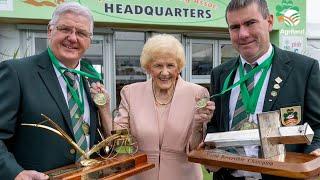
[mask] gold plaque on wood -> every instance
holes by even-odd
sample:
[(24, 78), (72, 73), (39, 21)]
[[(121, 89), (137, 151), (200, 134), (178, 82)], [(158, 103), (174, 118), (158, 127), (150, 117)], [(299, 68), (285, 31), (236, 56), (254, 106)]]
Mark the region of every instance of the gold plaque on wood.
[(152, 163), (148, 163), (147, 160), (146, 154), (140, 154), (128, 155), (122, 154), (117, 156), (117, 158), (104, 160), (102, 158), (92, 159), (101, 162), (92, 166), (83, 167), (82, 165), (78, 163), (45, 172), (45, 174), (49, 175), (50, 179), (62, 179), (60, 180), (79, 179), (91, 180), (102, 179), (123, 179), (151, 169), (156, 166)]
[[(117, 131), (113, 134), (106, 138), (102, 138), (102, 140), (97, 144), (93, 145), (93, 147), (87, 152), (81, 149), (66, 132), (63, 131), (55, 122), (45, 115), (40, 114), (47, 120), (38, 124), (32, 124), (22, 123), (21, 126), (27, 126), (31, 127), (42, 128), (51, 131), (60, 136), (73, 146), (74, 149), (71, 149), (69, 153), (73, 154), (75, 150), (82, 155), (84, 159), (79, 163), (60, 168), (46, 172), (50, 177), (50, 179), (77, 179), (94, 180), (103, 178), (114, 179), (111, 177), (116, 175), (117, 179), (124, 179), (126, 178), (155, 167), (154, 163), (148, 163), (146, 154), (136, 154), (138, 149), (138, 145), (136, 139), (131, 134), (129, 129), (121, 130)], [(132, 151), (127, 154), (118, 154), (115, 149), (124, 146)], [(105, 156), (107, 157), (102, 157), (100, 153), (100, 149), (106, 150), (110, 153)], [(101, 156), (100, 158), (94, 159), (90, 159), (90, 156), (95, 153)], [(84, 123), (83, 130), (88, 133), (89, 126)], [(45, 122), (49, 122), (54, 128), (44, 125)], [(118, 147), (115, 143), (120, 140), (123, 142)]]

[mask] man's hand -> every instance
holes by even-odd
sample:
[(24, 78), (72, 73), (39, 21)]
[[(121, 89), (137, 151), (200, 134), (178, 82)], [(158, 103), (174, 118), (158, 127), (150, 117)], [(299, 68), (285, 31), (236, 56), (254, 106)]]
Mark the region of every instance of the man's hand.
[(21, 172), (15, 177), (15, 179), (13, 180), (45, 180), (49, 179), (49, 176), (45, 174), (32, 170), (25, 170)]
[[(320, 149), (317, 149), (313, 151), (309, 154), (319, 157), (320, 157)], [(320, 172), (319, 174), (315, 176), (308, 179), (309, 180), (317, 180), (315, 179), (320, 178)]]
[(317, 149), (313, 151), (309, 154), (319, 157), (320, 155), (320, 149)]
[(107, 103), (106, 104), (102, 106), (98, 106), (99, 109), (105, 109), (104, 107), (106, 106), (107, 108), (109, 104), (110, 106), (110, 97), (109, 95), (102, 84), (98, 82), (95, 82), (91, 84), (90, 91), (92, 98), (94, 98), (94, 96), (98, 93), (104, 93), (107, 99)]

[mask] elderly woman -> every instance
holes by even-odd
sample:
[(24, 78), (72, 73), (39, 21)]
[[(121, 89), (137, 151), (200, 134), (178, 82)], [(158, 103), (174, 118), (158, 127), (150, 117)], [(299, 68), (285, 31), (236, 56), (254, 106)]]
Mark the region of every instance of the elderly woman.
[[(198, 146), (203, 138), (203, 123), (210, 119), (215, 107), (213, 102), (209, 101), (206, 108), (196, 109), (196, 100), (201, 97), (209, 96), (208, 92), (204, 87), (184, 81), (179, 74), (184, 66), (185, 62), (184, 48), (180, 42), (174, 37), (170, 35), (162, 34), (151, 37), (146, 43), (143, 49), (140, 60), (141, 65), (151, 77), (149, 80), (124, 86), (121, 92), (121, 102), (119, 108), (119, 113), (114, 120), (118, 129), (130, 127), (132, 135), (135, 136), (139, 144), (139, 151), (147, 154), (149, 162), (155, 163), (155, 168), (133, 177), (133, 179), (146, 180), (174, 180), (178, 179), (191, 180), (202, 180), (202, 173), (200, 164), (188, 162), (187, 157), (187, 153)], [(103, 107), (99, 107), (104, 127), (108, 135), (111, 119), (108, 104)], [(102, 91), (106, 93), (101, 84), (93, 83), (91, 90), (92, 94)]]

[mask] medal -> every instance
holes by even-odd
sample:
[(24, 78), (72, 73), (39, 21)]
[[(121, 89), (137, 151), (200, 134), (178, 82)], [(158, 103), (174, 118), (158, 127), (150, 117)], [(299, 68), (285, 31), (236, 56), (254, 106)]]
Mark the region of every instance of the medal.
[(82, 127), (83, 132), (86, 136), (90, 134), (90, 127), (88, 123), (84, 121), (83, 120)]
[(271, 96), (275, 97), (276, 95), (277, 97), (277, 92), (276, 91), (272, 91), (271, 94)]
[(101, 92), (100, 92), (96, 94), (95, 94), (93, 98), (93, 102), (94, 101), (96, 105), (101, 106), (105, 105), (107, 102), (107, 98), (105, 94)]
[(207, 100), (208, 102), (207, 97), (206, 99), (205, 97), (200, 99), (196, 102), (196, 106), (195, 107), (199, 109), (203, 108), (207, 106)]
[(247, 122), (249, 121), (245, 122), (241, 125), (240, 130), (244, 130), (257, 129), (258, 128), (257, 124), (253, 122)]

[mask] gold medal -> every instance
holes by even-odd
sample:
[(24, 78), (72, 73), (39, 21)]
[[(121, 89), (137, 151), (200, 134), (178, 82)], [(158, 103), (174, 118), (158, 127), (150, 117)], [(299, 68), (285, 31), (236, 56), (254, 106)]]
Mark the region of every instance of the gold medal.
[(256, 123), (252, 122), (251, 123), (252, 129), (258, 129), (258, 125)]
[(247, 122), (249, 121), (245, 122), (241, 125), (240, 130), (244, 130), (257, 129), (258, 128), (257, 124), (253, 122)]
[(207, 105), (207, 100), (208, 102), (207, 98), (204, 97), (204, 98), (199, 99), (196, 103), (196, 108), (200, 109), (206, 107)]
[(90, 127), (88, 123), (84, 121), (83, 120), (82, 127), (83, 132), (86, 136), (90, 134)]
[(107, 98), (105, 94), (101, 92), (96, 94), (95, 94), (93, 98), (93, 102), (94, 101), (96, 105), (101, 106), (105, 105), (107, 102)]
[(251, 129), (251, 123), (249, 122), (245, 122), (241, 125), (240, 130), (247, 130)]

